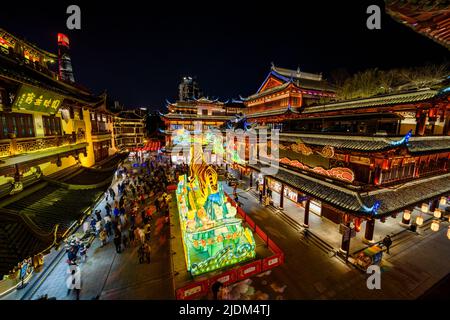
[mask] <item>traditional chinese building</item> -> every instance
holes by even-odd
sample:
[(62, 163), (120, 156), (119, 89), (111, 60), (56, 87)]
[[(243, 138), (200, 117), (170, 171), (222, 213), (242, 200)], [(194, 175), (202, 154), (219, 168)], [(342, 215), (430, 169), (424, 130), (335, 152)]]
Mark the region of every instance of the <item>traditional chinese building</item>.
[[(404, 214), (404, 226), (411, 225), (411, 210), (424, 204), (431, 213), (439, 206), (440, 199), (450, 194), (450, 121), (449, 90), (444, 82), (436, 87), (345, 101), (323, 102), (319, 97), (308, 104), (306, 100), (322, 95), (332, 98), (333, 94), (319, 76), (308, 76), (308, 88), (302, 87), (305, 75), (283, 69), (280, 77), (280, 68), (273, 68), (256, 94), (244, 99), (248, 121), (257, 123), (259, 127), (279, 128), (279, 145), (272, 145), (270, 138), (266, 145), (260, 141), (257, 149), (247, 145), (247, 158), (251, 149), (257, 153), (258, 161), (247, 166), (250, 170), (250, 183), (253, 187), (259, 181), (264, 194), (269, 188), (283, 195), (275, 206), (283, 208), (285, 201), (293, 201), (304, 208), (304, 225), (308, 226), (310, 211), (337, 224), (346, 226), (355, 225), (358, 232), (365, 221), (365, 239), (369, 242), (373, 240), (375, 221), (384, 221), (393, 215)], [(278, 173), (264, 175), (262, 168), (268, 167), (271, 162), (279, 165)], [(347, 252), (349, 237), (343, 232), (342, 249)], [(277, 150), (279, 154), (276, 159), (270, 153)]]
[(202, 97), (203, 98), (186, 101), (179, 101), (167, 104), (168, 112), (162, 116), (166, 129), (165, 131), (166, 135), (166, 146), (169, 147), (172, 145), (172, 132), (181, 129), (187, 130), (191, 132), (197, 131), (205, 131), (209, 129), (217, 129), (227, 121), (233, 118), (237, 114), (241, 113), (245, 107), (242, 102), (234, 100), (223, 102)]
[[(335, 96), (333, 88), (322, 78), (322, 74), (314, 74), (301, 71), (300, 68), (293, 70), (277, 67), (272, 64), (271, 70), (256, 93), (248, 97), (242, 99), (246, 107), (246, 113), (248, 116), (257, 115), (261, 112), (275, 112), (288, 109), (296, 110), (319, 101), (326, 101), (331, 99)], [(275, 118), (273, 123), (280, 123)]]
[[(102, 192), (106, 180), (114, 173), (112, 169), (90, 172), (94, 166), (114, 166), (112, 159), (116, 152), (113, 136), (113, 114), (106, 109), (106, 96), (97, 96), (73, 81), (73, 76), (62, 80), (58, 73), (57, 56), (1, 29), (0, 30), (0, 209), (3, 214), (0, 220), (0, 274), (6, 271), (12, 264), (52, 244), (54, 234), (62, 235), (69, 227)], [(67, 186), (71, 184), (82, 185), (75, 191)], [(64, 185), (46, 180), (64, 179)], [(66, 54), (65, 73), (69, 71)], [(54, 231), (55, 225), (59, 225), (58, 232)]]
[(131, 150), (141, 148), (145, 145), (145, 118), (143, 114), (137, 110), (130, 110), (126, 111), (122, 111), (114, 116), (114, 134), (115, 144), (118, 150)]

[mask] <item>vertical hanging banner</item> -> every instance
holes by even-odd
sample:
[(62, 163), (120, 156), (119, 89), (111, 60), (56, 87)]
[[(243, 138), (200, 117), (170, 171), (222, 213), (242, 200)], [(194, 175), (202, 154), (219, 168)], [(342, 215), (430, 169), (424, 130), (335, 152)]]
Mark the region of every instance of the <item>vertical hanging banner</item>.
[(18, 93), (13, 104), (13, 109), (26, 110), (49, 113), (49, 114), (53, 114), (57, 113), (62, 104), (64, 99), (63, 97), (43, 89), (22, 85), (18, 92)]

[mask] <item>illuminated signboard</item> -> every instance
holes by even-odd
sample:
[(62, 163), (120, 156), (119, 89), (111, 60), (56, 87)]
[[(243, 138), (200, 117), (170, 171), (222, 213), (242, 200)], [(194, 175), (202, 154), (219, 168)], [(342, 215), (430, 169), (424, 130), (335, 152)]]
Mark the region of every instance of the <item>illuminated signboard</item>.
[(16, 109), (29, 110), (54, 114), (57, 112), (62, 103), (64, 98), (58, 95), (48, 91), (42, 89), (29, 87), (27, 86), (22, 86), (19, 91), (12, 107)]

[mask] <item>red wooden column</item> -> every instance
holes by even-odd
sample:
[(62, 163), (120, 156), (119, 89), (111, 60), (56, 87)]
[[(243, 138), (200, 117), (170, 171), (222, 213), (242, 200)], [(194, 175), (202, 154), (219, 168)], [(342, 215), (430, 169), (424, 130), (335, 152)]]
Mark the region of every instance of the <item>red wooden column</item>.
[(432, 215), (434, 213), (435, 209), (439, 207), (439, 200), (441, 199), (436, 199), (432, 201), (431, 200), (430, 205), (429, 211)]
[(309, 226), (309, 220), (310, 202), (310, 198), (307, 198), (307, 200), (305, 202), (304, 220), (303, 226), (306, 228), (310, 227)]
[(364, 238), (365, 242), (372, 242), (373, 240), (374, 229), (375, 225), (375, 220), (373, 219), (369, 219), (371, 220), (366, 220), (365, 233), (365, 234)]
[[(340, 250), (344, 252), (348, 252), (350, 248), (350, 233), (348, 232), (343, 232), (342, 237), (341, 247)], [(344, 224), (348, 227), (349, 227), (349, 223)]]
[(423, 136), (425, 132), (426, 122), (427, 118), (427, 114), (426, 111), (422, 111), (424, 110), (420, 111), (419, 112), (418, 116), (416, 116), (416, 130), (415, 135)]

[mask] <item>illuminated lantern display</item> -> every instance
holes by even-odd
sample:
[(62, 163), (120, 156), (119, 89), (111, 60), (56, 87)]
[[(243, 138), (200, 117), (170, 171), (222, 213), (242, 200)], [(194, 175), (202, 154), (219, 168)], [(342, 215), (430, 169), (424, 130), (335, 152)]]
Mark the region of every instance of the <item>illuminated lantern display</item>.
[(437, 232), (439, 229), (439, 222), (438, 220), (434, 220), (432, 223), (430, 228), (432, 229), (430, 230)]
[(422, 215), (419, 215), (416, 219), (416, 224), (419, 226), (423, 225), (423, 219)]
[(187, 268), (193, 276), (206, 273), (245, 261), (253, 258), (257, 255), (255, 251), (256, 245), (252, 232), (247, 228), (243, 227), (241, 219), (236, 218), (237, 209), (228, 202), (218, 178), (217, 172), (210, 166), (205, 163), (202, 147), (192, 145), (189, 174), (180, 176), (176, 192), (184, 250)]
[(423, 203), (421, 207), (421, 211), (424, 213), (428, 213), (429, 206), (427, 205), (429, 204)]
[(434, 217), (438, 219), (441, 218), (441, 210), (437, 208), (434, 210)]
[(444, 197), (444, 196), (440, 198), (440, 205), (446, 205), (447, 200), (446, 197)]

